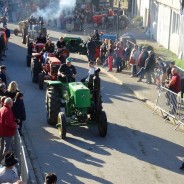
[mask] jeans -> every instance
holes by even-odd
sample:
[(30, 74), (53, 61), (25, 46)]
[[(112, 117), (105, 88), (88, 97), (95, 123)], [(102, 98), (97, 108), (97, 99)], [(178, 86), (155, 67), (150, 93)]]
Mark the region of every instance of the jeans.
[(94, 54), (93, 53), (89, 53), (88, 56), (88, 61), (94, 61)]
[(117, 71), (121, 71), (122, 69), (122, 65), (121, 58), (119, 57), (116, 58)]
[(3, 154), (7, 152), (11, 152), (12, 151), (12, 147), (13, 137), (3, 137), (4, 143), (4, 145)]
[(142, 67), (136, 75), (139, 76), (140, 76), (140, 80), (142, 80), (143, 79), (146, 72), (146, 68), (144, 67)]
[(136, 65), (132, 65), (132, 75), (135, 75), (137, 72), (137, 66)]

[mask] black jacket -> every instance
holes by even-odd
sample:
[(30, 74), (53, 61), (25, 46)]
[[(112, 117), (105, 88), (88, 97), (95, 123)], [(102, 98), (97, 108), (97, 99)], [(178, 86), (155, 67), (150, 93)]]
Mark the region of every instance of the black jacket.
[(24, 101), (20, 99), (16, 99), (14, 102), (12, 110), (14, 115), (15, 119), (20, 119), (21, 121), (25, 121), (26, 119), (26, 113), (24, 103)]
[(146, 61), (146, 66), (145, 67), (147, 71), (153, 71), (156, 65), (156, 60), (154, 54), (153, 54), (147, 58)]

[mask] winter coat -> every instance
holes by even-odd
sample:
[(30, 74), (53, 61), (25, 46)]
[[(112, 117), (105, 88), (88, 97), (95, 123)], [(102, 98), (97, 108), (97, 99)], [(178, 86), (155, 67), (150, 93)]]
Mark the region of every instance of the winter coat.
[(150, 72), (153, 71), (156, 65), (156, 60), (154, 54), (153, 54), (147, 58), (146, 61), (146, 67), (145, 65), (146, 70)]
[(26, 119), (26, 113), (24, 103), (25, 102), (21, 99), (16, 99), (14, 102), (13, 108), (12, 109), (15, 119), (20, 119), (18, 120), (25, 121)]
[(14, 116), (12, 110), (8, 107), (5, 105), (0, 109), (0, 137), (10, 137), (15, 135), (16, 133), (16, 125), (14, 120)]

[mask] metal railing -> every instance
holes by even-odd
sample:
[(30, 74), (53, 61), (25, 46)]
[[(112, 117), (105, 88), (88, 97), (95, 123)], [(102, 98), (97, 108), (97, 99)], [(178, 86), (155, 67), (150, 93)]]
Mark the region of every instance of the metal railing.
[(18, 132), (17, 133), (14, 140), (14, 144), (15, 154), (19, 162), (18, 166), (17, 167), (18, 173), (22, 181), (26, 183), (26, 184), (30, 184), (32, 183), (31, 180), (29, 173), (28, 165), (26, 157), (26, 152), (25, 147), (21, 138)]
[(154, 112), (152, 113), (154, 113), (158, 110), (160, 110), (163, 117), (165, 117), (165, 122), (169, 117), (173, 118), (173, 119), (176, 124), (175, 131), (180, 125), (184, 125), (184, 99), (182, 98), (181, 97), (181, 93), (179, 93), (177, 94), (166, 88), (161, 86), (160, 89), (159, 89)]

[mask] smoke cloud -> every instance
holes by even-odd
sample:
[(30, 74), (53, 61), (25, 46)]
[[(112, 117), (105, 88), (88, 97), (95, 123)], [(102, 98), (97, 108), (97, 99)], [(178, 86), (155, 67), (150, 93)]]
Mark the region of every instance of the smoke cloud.
[(49, 3), (49, 4), (46, 8), (42, 9), (37, 9), (37, 11), (33, 13), (34, 18), (35, 17), (39, 17), (41, 16), (45, 19), (43, 20), (51, 20), (59, 18), (61, 14), (69, 15), (74, 9), (76, 5), (76, 0), (56, 0)]

